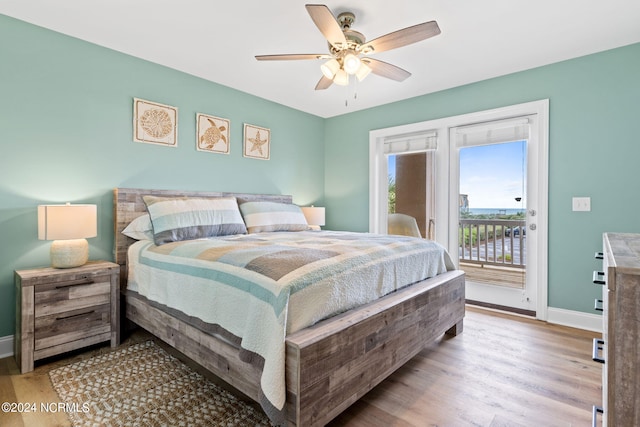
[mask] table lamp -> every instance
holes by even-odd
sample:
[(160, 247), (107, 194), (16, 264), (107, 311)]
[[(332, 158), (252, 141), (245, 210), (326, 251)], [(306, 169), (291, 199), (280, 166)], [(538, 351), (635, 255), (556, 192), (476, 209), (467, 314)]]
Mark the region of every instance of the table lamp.
[(320, 230), (320, 227), (325, 225), (325, 207), (317, 207), (311, 206), (309, 207), (301, 207), (302, 211), (308, 223), (313, 230)]
[(51, 261), (51, 266), (55, 268), (68, 268), (82, 266), (88, 261), (89, 247), (86, 238), (97, 236), (97, 205), (73, 204), (68, 203), (63, 205), (38, 205), (38, 239), (43, 240), (53, 240), (50, 251)]

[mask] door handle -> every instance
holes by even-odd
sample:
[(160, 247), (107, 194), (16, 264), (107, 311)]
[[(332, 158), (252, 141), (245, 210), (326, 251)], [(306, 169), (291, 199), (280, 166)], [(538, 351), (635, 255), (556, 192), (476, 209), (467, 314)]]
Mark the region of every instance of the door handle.
[(536, 224), (534, 223), (532, 224), (530, 224), (529, 227), (530, 230), (534, 230), (534, 232), (537, 228)]

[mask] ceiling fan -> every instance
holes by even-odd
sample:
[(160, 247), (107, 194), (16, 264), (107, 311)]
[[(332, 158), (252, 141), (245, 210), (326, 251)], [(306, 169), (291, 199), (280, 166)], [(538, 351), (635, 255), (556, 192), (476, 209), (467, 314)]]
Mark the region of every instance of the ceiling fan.
[(440, 29), (436, 21), (431, 21), (405, 28), (382, 36), (367, 42), (364, 35), (350, 28), (355, 20), (355, 15), (350, 12), (340, 13), (336, 19), (327, 5), (307, 4), (306, 8), (312, 20), (329, 43), (329, 54), (291, 54), (257, 55), (256, 59), (261, 61), (270, 60), (296, 60), (329, 59), (320, 67), (323, 75), (314, 90), (327, 89), (333, 83), (340, 85), (348, 85), (350, 75), (355, 75), (359, 82), (371, 73), (397, 81), (403, 81), (411, 75), (408, 71), (391, 64), (371, 58), (368, 55), (397, 48), (421, 41), (440, 34)]

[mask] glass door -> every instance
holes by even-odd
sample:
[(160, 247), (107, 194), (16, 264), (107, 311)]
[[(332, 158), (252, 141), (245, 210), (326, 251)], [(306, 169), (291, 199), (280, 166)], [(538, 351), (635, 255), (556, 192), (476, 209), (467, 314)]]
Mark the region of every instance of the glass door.
[[(424, 191), (432, 188), (435, 197), (424, 199), (433, 201), (433, 217), (426, 213), (421, 234), (426, 234), (434, 230), (432, 239), (445, 246), (456, 264), (471, 264), (462, 253), (463, 249), (469, 253), (481, 253), (483, 257), (510, 269), (511, 276), (502, 270), (487, 283), (476, 277), (467, 277), (466, 299), (497, 306), (513, 307), (517, 310), (524, 310), (542, 320), (547, 320), (548, 224), (548, 142), (549, 100), (541, 100), (521, 104), (370, 131), (369, 148), (369, 232), (386, 234), (390, 209), (399, 209), (397, 204), (389, 203), (389, 194), (407, 187), (411, 191), (412, 183), (401, 185), (398, 179), (398, 159), (407, 154), (433, 152), (432, 186), (427, 184)], [(520, 170), (518, 179), (498, 179), (496, 185), (485, 185), (482, 195), (470, 186), (461, 185), (461, 167), (463, 176), (467, 171), (466, 152), (471, 160), (491, 173), (489, 177), (498, 178), (504, 169)], [(494, 225), (471, 224), (477, 231), (461, 231), (463, 223), (482, 218), (470, 218), (471, 214), (482, 208), (494, 211), (492, 220), (504, 221)], [(480, 150), (482, 146), (489, 146), (486, 150), (503, 149), (521, 153), (519, 157), (511, 157), (506, 161), (490, 163), (496, 154), (481, 162)], [(513, 204), (499, 203), (479, 204), (485, 194), (489, 197), (507, 188), (514, 190), (507, 196), (513, 200)], [(479, 180), (480, 176), (468, 178)]]
[(456, 145), (458, 202), (458, 259), (460, 268), (466, 272), (466, 297), (468, 302), (496, 308), (506, 308), (535, 316), (535, 283), (529, 281), (527, 270), (535, 250), (529, 242), (533, 224), (532, 217), (528, 215), (528, 182), (535, 181), (535, 168), (531, 170), (529, 166), (529, 119), (523, 118), (513, 120), (492, 122), (454, 129), (452, 131)]
[(434, 240), (436, 219), (435, 206), (435, 173), (434, 151), (423, 152), (402, 154), (392, 154), (387, 156), (388, 160), (388, 221), (387, 230), (389, 234), (405, 234)]

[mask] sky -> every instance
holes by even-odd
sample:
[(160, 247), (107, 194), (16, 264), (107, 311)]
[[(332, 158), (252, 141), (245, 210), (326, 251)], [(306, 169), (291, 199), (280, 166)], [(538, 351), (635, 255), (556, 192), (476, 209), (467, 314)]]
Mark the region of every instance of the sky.
[[(460, 194), (468, 194), (469, 208), (519, 208), (526, 207), (524, 189), (523, 162), (526, 150), (526, 141), (514, 142), (464, 148), (460, 150)], [(515, 197), (523, 197), (521, 202), (516, 201)]]
[[(526, 155), (526, 141), (514, 142), (464, 148), (460, 150), (460, 194), (467, 194), (470, 208), (514, 209), (526, 208), (526, 194), (522, 194), (526, 186), (523, 175), (523, 161)], [(395, 156), (389, 156), (389, 170), (395, 177)], [(515, 201), (515, 197), (523, 197), (520, 202)]]

